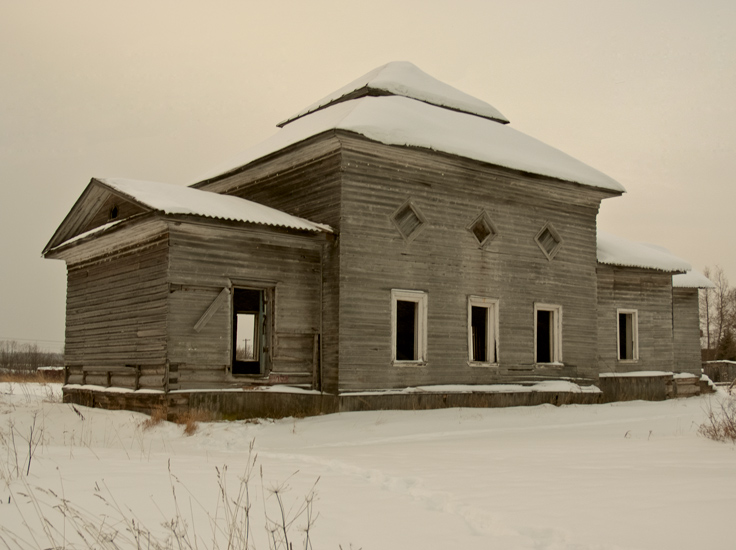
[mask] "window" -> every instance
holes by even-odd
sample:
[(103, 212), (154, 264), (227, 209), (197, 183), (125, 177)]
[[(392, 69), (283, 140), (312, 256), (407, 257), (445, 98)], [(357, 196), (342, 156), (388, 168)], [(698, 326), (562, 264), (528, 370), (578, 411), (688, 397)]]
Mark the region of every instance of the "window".
[(534, 304), (535, 328), (535, 338), (534, 343), (536, 363), (562, 363), (562, 337), (561, 333), (562, 323), (562, 307), (558, 305), (540, 304)]
[(550, 262), (558, 252), (562, 244), (562, 240), (560, 236), (553, 226), (549, 223), (546, 223), (538, 233), (535, 238), (536, 243), (545, 255)]
[(497, 363), (497, 340), (498, 320), (497, 311), (499, 301), (471, 295), (468, 299), (468, 337), (469, 361), (471, 365), (476, 366), (488, 365)]
[(617, 311), (618, 317), (618, 325), (617, 329), (618, 335), (618, 359), (621, 361), (634, 361), (638, 360), (638, 319), (637, 310), (618, 309)]
[(427, 321), (427, 294), (421, 291), (399, 290), (391, 290), (392, 304), (392, 361), (396, 364), (422, 364), (426, 361)]
[(495, 226), (486, 211), (482, 211), (478, 217), (465, 228), (475, 237), (475, 238), (479, 246), (482, 248), (496, 237), (498, 233)]
[(233, 375), (254, 374), (260, 374), (264, 373), (266, 345), (266, 299), (264, 290), (236, 288), (233, 291), (233, 350), (232, 371)]
[(415, 205), (409, 199), (392, 214), (391, 219), (401, 235), (407, 242), (411, 242), (420, 232), (426, 224), (426, 219)]

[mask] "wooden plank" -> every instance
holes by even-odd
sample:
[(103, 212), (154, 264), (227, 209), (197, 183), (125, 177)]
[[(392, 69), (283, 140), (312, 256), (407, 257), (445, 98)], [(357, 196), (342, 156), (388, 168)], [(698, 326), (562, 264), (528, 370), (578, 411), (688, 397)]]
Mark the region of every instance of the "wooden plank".
[(226, 303), (230, 296), (230, 292), (228, 288), (223, 288), (217, 297), (203, 314), (194, 326), (195, 332), (200, 332), (219, 309), (222, 305)]

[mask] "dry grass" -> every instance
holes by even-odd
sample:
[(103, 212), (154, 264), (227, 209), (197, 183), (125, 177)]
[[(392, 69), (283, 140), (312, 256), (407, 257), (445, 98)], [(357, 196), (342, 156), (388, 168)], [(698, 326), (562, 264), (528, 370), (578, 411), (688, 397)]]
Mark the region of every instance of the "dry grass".
[(184, 434), (191, 436), (197, 431), (199, 422), (211, 422), (215, 420), (215, 416), (212, 411), (201, 409), (191, 409), (186, 412), (177, 416), (176, 423), (184, 427)]
[(0, 374), (0, 383), (37, 383), (44, 384), (48, 382), (38, 371), (2, 371)]
[(153, 407), (151, 411), (150, 417), (142, 422), (141, 425), (144, 431), (152, 428), (158, 425), (167, 420), (168, 411), (166, 405), (158, 405), (160, 406)]
[[(104, 482), (95, 485), (95, 496), (99, 499), (100, 509), (92, 511), (76, 506), (72, 502), (48, 489), (30, 486), (24, 477), (21, 490), (11, 499), (17, 508), (23, 504), (31, 505), (32, 512), (22, 524), (28, 533), (17, 533), (0, 524), (0, 548), (18, 550), (36, 550), (40, 548), (112, 550), (168, 550), (223, 549), (256, 550), (252, 530), (255, 526), (254, 494), (261, 493), (262, 514), (258, 514), (258, 523), (264, 518), (269, 550), (313, 550), (311, 536), (317, 517), (314, 507), (317, 480), (304, 497), (291, 498), (285, 482), (269, 488), (265, 486), (262, 466), (257, 469), (257, 458), (251, 441), (245, 468), (236, 487), (227, 481), (227, 465), (216, 469), (219, 497), (215, 503), (200, 501), (199, 496), (188, 489), (169, 469), (170, 491), (175, 511), (173, 516), (162, 523), (158, 521), (151, 531), (128, 506), (120, 506)], [(256, 471), (260, 471), (260, 487), (254, 487)], [(209, 527), (198, 531), (194, 527), (198, 522)], [(186, 501), (179, 502), (177, 494), (186, 493)]]
[(707, 421), (700, 425), (697, 433), (715, 441), (731, 442), (736, 443), (736, 399), (730, 398), (721, 402), (719, 409), (713, 410), (712, 408), (707, 411)]

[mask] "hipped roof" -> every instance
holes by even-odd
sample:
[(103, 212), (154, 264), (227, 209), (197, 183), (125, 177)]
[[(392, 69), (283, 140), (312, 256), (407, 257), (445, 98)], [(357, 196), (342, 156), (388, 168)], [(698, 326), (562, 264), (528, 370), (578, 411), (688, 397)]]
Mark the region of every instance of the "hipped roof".
[(167, 183), (111, 178), (93, 178), (45, 248), (44, 253), (90, 230), (89, 224), (97, 215), (102, 206), (110, 196), (115, 196), (122, 200), (134, 205), (142, 212), (153, 211), (168, 215), (188, 215), (286, 228), (314, 232), (333, 232), (329, 226), (313, 222), (246, 199)]
[(390, 62), (371, 71), (323, 98), (277, 125), (282, 127), (307, 114), (336, 103), (369, 95), (373, 96), (390, 95), (406, 97), (444, 108), (478, 116), (502, 123), (509, 123), (508, 119), (493, 106), (432, 77), (409, 62)]
[(291, 121), (266, 140), (248, 149), (203, 177), (200, 183), (227, 175), (255, 161), (312, 137), (330, 131), (341, 130), (356, 133), (374, 141), (390, 145), (417, 147), (456, 155), (512, 169), (603, 189), (619, 194), (625, 192), (625, 188), (616, 180), (564, 153), (506, 125), (476, 115), (440, 107), (409, 97), (391, 95), (387, 96), (368, 96), (335, 103)]

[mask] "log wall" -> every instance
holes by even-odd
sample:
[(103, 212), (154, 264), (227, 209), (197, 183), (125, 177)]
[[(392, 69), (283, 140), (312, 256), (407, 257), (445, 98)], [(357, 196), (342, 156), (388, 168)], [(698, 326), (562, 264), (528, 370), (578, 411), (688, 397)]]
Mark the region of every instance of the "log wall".
[(270, 320), (271, 333), (268, 372), (270, 382), (313, 385), (313, 373), (320, 355), (315, 355), (315, 337), (320, 331), (321, 253), (325, 238), (311, 234), (290, 234), (276, 229), (231, 227), (205, 223), (172, 224), (170, 231), (170, 272), (168, 340), (171, 388), (210, 388), (248, 385), (249, 377), (233, 376), (229, 371), (232, 359), (232, 296), (228, 298), (198, 331), (194, 327), (221, 292), (231, 285), (271, 290), (273, 299)]
[[(598, 275), (598, 361), (600, 372), (667, 371), (675, 369), (673, 345), (673, 325), (671, 273), (635, 268), (617, 267), (599, 264), (597, 269)], [(618, 361), (617, 312), (620, 308), (638, 310), (638, 360)]]
[[(470, 384), (573, 376), (593, 377), (596, 373), (596, 217), (601, 199), (610, 195), (592, 188), (516, 173), (465, 159), (415, 149), (385, 146), (357, 137), (340, 134), (343, 145), (343, 201), (340, 237), (340, 390), (352, 390), (438, 384)], [(425, 366), (394, 366), (391, 361), (391, 289), (420, 290), (428, 294), (428, 352)], [(499, 366), (481, 367), (469, 366), (467, 300), (470, 295), (499, 299)], [(542, 365), (534, 363), (534, 302), (562, 305), (562, 342), (564, 366)], [(427, 220), (417, 237), (407, 242), (390, 218), (409, 198)], [(556, 257), (550, 262), (534, 239), (546, 223), (551, 223), (564, 241)], [(467, 228), (482, 211), (486, 211), (499, 234), (483, 248)]]
[[(332, 131), (255, 162), (227, 177), (204, 182), (195, 186), (202, 189), (239, 196), (316, 222), (328, 224), (339, 233), (341, 222), (341, 184), (342, 178), (341, 143)], [(322, 389), (331, 392), (337, 392), (339, 381), (338, 355), (339, 345), (339, 322), (340, 248), (336, 240), (326, 245), (322, 268), (322, 294), (321, 377)]]
[[(164, 388), (164, 377), (156, 374), (166, 366), (166, 330), (168, 287), (168, 238), (165, 232), (140, 242), (135, 246), (119, 252), (107, 252), (104, 256), (79, 262), (68, 261), (68, 275), (66, 317), (65, 364), (69, 371), (69, 382), (107, 385), (109, 368), (117, 371), (115, 386), (132, 387), (134, 376), (124, 376), (127, 370), (143, 367), (154, 372), (141, 387)], [(86, 379), (85, 369), (91, 369), (90, 379)]]
[(699, 375), (701, 371), (701, 354), (699, 308), (699, 296), (698, 289), (690, 288), (675, 288), (672, 292), (675, 372), (688, 372)]

